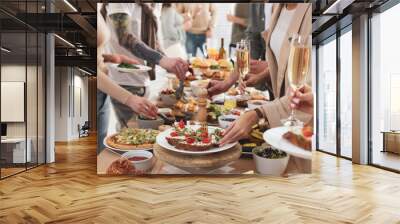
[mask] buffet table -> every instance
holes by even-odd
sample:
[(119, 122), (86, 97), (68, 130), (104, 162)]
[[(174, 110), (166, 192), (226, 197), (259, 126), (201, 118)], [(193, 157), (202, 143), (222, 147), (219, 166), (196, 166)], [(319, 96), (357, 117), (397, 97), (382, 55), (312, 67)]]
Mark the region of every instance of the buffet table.
[[(151, 170), (149, 170), (147, 174), (254, 174), (255, 166), (253, 160), (250, 158), (245, 158), (241, 157), (234, 161), (226, 165), (216, 169), (212, 170), (207, 169), (201, 170), (198, 169), (191, 172), (187, 169), (182, 169), (163, 161), (157, 157), (157, 153), (154, 159), (154, 164)], [(106, 170), (113, 161), (120, 158), (120, 154), (114, 152), (106, 148), (98, 155), (97, 160), (102, 162), (97, 162), (97, 174), (106, 174)], [(204, 173), (199, 173), (200, 170)]]

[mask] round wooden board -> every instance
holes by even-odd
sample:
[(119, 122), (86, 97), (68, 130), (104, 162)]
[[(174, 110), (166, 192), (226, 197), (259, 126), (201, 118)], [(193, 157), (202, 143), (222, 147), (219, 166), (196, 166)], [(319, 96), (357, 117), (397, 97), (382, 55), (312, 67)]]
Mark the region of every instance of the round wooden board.
[(241, 146), (242, 145), (238, 144), (230, 149), (220, 152), (204, 155), (198, 156), (200, 155), (190, 155), (178, 153), (163, 148), (155, 143), (153, 151), (156, 157), (161, 160), (165, 162), (178, 167), (193, 168), (202, 168), (221, 167), (231, 162), (236, 161), (240, 157), (241, 153)]

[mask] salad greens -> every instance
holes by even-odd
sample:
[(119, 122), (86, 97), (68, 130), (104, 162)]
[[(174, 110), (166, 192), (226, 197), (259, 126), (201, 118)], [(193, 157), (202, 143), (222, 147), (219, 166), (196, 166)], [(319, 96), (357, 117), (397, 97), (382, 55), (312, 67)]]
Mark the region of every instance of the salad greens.
[(134, 69), (138, 69), (140, 68), (132, 64), (124, 63), (122, 63), (118, 65), (119, 68)]

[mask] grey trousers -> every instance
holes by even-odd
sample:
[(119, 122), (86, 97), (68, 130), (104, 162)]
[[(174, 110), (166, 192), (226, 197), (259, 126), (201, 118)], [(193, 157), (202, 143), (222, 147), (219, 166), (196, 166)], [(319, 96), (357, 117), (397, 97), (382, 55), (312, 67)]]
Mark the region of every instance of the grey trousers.
[[(136, 117), (137, 114), (129, 107), (121, 103), (116, 100), (111, 98), (111, 102), (113, 106), (118, 122), (116, 129), (118, 130), (125, 127), (128, 127), (128, 121)], [(127, 90), (133, 94), (143, 97), (146, 93), (146, 88), (144, 87), (137, 87), (133, 86), (121, 85), (121, 87)]]
[(106, 146), (102, 143), (107, 134), (108, 125), (110, 110), (110, 104), (108, 95), (98, 90), (97, 93), (97, 145), (97, 151), (98, 155), (105, 147)]

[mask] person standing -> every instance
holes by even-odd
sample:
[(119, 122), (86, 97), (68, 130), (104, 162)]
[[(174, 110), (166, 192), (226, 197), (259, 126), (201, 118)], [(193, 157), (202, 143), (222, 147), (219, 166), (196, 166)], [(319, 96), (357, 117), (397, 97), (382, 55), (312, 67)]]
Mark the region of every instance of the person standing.
[(234, 46), (243, 39), (246, 39), (246, 34), (245, 32), (248, 24), (249, 12), (249, 8), (250, 4), (248, 3), (235, 3), (234, 6), (233, 11), (233, 15), (231, 14), (227, 14), (227, 20), (232, 23), (231, 41), (231, 45), (229, 46)]
[(177, 5), (177, 11), (182, 14), (184, 18), (191, 18), (192, 23), (191, 27), (187, 30), (186, 37), (186, 50), (189, 55), (196, 56), (198, 47), (204, 56), (206, 52), (203, 52), (203, 46), (206, 42), (206, 39), (212, 37), (214, 26), (215, 28), (216, 16), (217, 11), (215, 5), (211, 3), (182, 3)]
[[(145, 59), (149, 63), (159, 65), (168, 71), (176, 74), (178, 78), (183, 79), (188, 68), (187, 62), (178, 58), (170, 58), (165, 56), (159, 51), (157, 51), (157, 23), (156, 18), (152, 13), (152, 9), (149, 5), (132, 3), (109, 3), (105, 6), (106, 22), (111, 32), (111, 37), (106, 47), (106, 52), (110, 54), (121, 54), (137, 60), (143, 63)], [(148, 94), (148, 84), (151, 77), (148, 72), (138, 71), (133, 74), (120, 72), (113, 66), (108, 67), (110, 76), (116, 83), (133, 94), (145, 98)], [(137, 116), (130, 108), (114, 99), (112, 99), (113, 107), (119, 122), (119, 127), (127, 127), (130, 120)]]
[(264, 3), (250, 3), (248, 8), (249, 12), (248, 24), (247, 28), (245, 32), (247, 37), (250, 42), (250, 50), (251, 58), (256, 60), (260, 59), (265, 61), (265, 42), (262, 37), (261, 32), (265, 31), (265, 20)]

